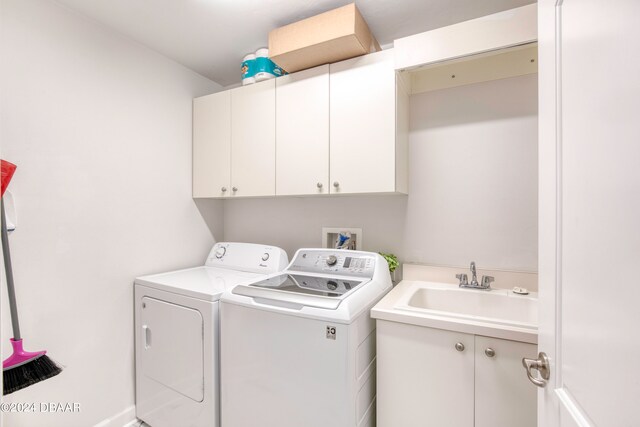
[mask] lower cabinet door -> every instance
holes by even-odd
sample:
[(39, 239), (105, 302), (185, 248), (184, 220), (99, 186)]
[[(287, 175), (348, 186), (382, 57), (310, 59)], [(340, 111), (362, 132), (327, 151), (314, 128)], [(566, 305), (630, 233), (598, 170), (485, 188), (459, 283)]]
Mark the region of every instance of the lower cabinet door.
[(479, 336), (475, 336), (475, 363), (476, 367), (475, 384), (475, 427), (535, 427), (537, 423), (537, 388), (528, 381), (521, 361), (522, 357), (537, 358), (537, 345)]
[[(377, 325), (377, 427), (472, 427), (474, 423), (474, 336), (466, 334), (378, 320)], [(517, 423), (509, 427), (519, 426)]]

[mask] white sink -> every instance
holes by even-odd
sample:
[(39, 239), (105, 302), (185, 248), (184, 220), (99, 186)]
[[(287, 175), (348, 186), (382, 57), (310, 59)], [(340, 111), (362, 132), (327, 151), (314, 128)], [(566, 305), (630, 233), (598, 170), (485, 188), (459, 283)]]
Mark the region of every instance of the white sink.
[(403, 281), (398, 285), (371, 310), (374, 318), (475, 334), (535, 343), (537, 342), (538, 309), (537, 294), (519, 295), (505, 289), (479, 290), (463, 288), (451, 284), (417, 281)]
[(443, 313), (453, 316), (459, 316), (501, 323), (537, 324), (537, 298), (514, 294), (510, 291), (494, 289), (490, 291), (461, 288), (449, 285), (424, 283), (424, 286), (416, 286), (412, 288), (411, 294), (405, 308), (411, 309), (426, 310)]

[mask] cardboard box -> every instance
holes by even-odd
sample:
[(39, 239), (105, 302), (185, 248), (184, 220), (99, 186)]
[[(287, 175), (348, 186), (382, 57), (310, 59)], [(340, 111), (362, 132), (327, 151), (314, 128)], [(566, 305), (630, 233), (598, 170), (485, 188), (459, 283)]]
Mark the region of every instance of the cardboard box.
[(279, 66), (288, 72), (294, 72), (324, 64), (336, 62), (381, 50), (380, 46), (371, 33), (367, 24), (354, 3), (272, 30), (269, 34), (269, 56)]

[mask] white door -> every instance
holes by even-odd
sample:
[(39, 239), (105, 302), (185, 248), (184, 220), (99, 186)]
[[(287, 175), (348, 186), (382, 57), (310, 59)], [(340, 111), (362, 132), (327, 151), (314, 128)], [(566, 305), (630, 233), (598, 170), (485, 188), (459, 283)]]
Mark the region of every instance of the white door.
[(325, 194), (329, 192), (329, 64), (287, 75), (276, 79), (276, 195), (296, 195)]
[(330, 165), (331, 193), (339, 193), (395, 192), (396, 156), (396, 84), (393, 51), (388, 50), (351, 59), (330, 65)]
[(273, 79), (230, 90), (231, 91), (231, 196), (267, 196), (275, 194), (275, 79)]
[(550, 373), (547, 385), (539, 390), (539, 427), (567, 426), (631, 427), (640, 425), (640, 332), (640, 286), (638, 282), (640, 254), (640, 31), (640, 1), (620, 0), (613, 2), (593, 0), (539, 0), (540, 117), (540, 254), (539, 265), (541, 313), (539, 349), (549, 357)]
[(231, 150), (231, 96), (229, 91), (225, 91), (193, 99), (193, 197), (223, 197), (229, 195)]

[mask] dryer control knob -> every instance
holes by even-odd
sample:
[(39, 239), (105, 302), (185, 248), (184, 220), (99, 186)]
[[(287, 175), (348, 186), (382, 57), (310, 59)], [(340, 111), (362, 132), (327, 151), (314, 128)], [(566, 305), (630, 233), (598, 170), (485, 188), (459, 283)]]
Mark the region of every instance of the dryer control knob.
[(337, 262), (337, 257), (333, 255), (331, 255), (327, 258), (326, 263), (328, 266), (332, 266), (336, 264)]
[(216, 258), (220, 259), (224, 256), (226, 252), (226, 248), (222, 247), (218, 247), (220, 248), (216, 249), (215, 254)]
[(268, 260), (270, 256), (269, 253), (265, 252), (262, 256), (261, 260), (266, 261)]

